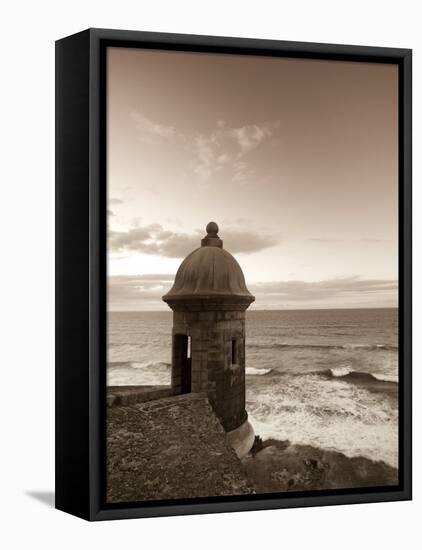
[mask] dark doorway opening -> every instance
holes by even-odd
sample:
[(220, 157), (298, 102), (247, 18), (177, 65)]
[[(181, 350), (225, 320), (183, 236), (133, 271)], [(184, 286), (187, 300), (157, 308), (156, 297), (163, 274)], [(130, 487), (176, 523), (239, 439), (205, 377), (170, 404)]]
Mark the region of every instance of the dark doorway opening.
[(180, 334), (174, 336), (174, 361), (173, 368), (175, 372), (173, 374), (175, 379), (179, 381), (180, 394), (191, 393), (191, 346), (190, 337)]

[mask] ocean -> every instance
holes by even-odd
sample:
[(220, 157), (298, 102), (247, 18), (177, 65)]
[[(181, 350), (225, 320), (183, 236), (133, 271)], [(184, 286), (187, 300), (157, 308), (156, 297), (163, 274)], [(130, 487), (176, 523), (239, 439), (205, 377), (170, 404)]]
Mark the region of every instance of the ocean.
[[(327, 310), (246, 311), (246, 391), (247, 409), (256, 434), (264, 439), (272, 438), (339, 451), (349, 456), (364, 456), (373, 460), (382, 460), (393, 466), (398, 467), (398, 309), (331, 309)], [(170, 384), (172, 313), (166, 312), (110, 312), (108, 323), (108, 360), (107, 385)]]

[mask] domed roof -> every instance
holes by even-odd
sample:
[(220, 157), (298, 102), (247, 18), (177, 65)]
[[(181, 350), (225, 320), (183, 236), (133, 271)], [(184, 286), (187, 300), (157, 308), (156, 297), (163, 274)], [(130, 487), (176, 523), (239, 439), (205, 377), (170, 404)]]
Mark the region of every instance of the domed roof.
[(218, 226), (215, 222), (211, 222), (206, 227), (207, 235), (201, 240), (201, 247), (193, 251), (184, 259), (177, 272), (173, 286), (169, 292), (163, 296), (163, 301), (170, 303), (174, 301), (195, 299), (200, 300), (223, 300), (228, 299), (232, 302), (238, 300), (243, 303), (249, 304), (255, 299), (247, 289), (244, 276), (240, 265), (230, 253), (223, 249), (223, 242), (218, 235)]

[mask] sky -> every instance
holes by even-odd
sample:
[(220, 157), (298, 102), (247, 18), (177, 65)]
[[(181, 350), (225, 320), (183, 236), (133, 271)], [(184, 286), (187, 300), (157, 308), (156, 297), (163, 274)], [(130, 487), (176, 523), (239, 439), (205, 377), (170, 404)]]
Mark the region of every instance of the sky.
[(107, 57), (107, 177), (108, 203), (108, 306), (110, 310), (168, 310), (161, 297), (170, 288), (183, 257), (199, 246), (209, 220), (217, 221), (225, 248), (234, 255), (242, 267), (249, 290), (257, 297), (253, 309), (289, 309), (389, 307), (397, 306), (398, 248), (398, 74), (396, 65), (134, 49), (109, 47)]

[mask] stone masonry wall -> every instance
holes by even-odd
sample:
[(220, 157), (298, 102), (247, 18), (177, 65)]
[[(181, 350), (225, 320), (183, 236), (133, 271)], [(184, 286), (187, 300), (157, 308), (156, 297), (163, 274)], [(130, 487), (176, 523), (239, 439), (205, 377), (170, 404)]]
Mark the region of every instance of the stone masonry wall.
[[(245, 311), (208, 311), (190, 312), (174, 311), (173, 335), (184, 334), (191, 337), (192, 392), (206, 392), (215, 412), (222, 423), (226, 431), (230, 431), (238, 427), (247, 419), (245, 407)], [(235, 338), (237, 349), (237, 363), (232, 365), (232, 342)], [(177, 380), (172, 381), (177, 384)]]
[(239, 495), (254, 493), (254, 487), (247, 478), (241, 463), (227, 441), (227, 437), (221, 425), (213, 412), (205, 395), (189, 394), (123, 406), (115, 404), (107, 408), (107, 501), (111, 503), (174, 499)]

